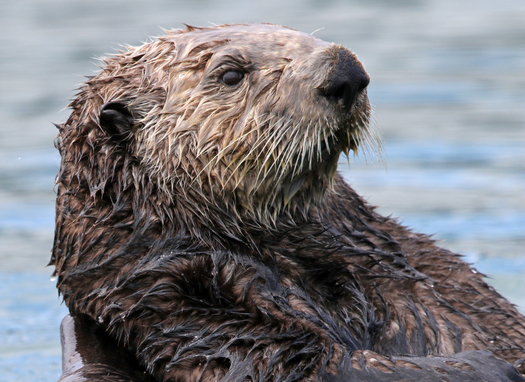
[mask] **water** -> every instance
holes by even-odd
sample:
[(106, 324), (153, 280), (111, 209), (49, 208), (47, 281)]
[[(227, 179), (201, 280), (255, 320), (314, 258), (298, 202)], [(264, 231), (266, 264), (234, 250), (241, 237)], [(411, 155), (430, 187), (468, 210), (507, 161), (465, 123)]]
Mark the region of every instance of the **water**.
[(150, 36), (162, 34), (161, 28), (180, 28), (182, 22), (199, 26), (246, 21), (283, 24), (347, 46), (358, 54), (372, 77), (369, 93), (377, 123), (385, 139), (386, 168), (362, 159), (342, 160), (340, 168), (357, 190), (387, 214), (392, 214), (419, 231), (436, 234), (442, 245), (464, 254), (482, 272), (491, 276), (490, 282), (507, 297), (525, 309), (525, 287), (521, 281), (525, 275), (525, 169), (525, 3), (521, 0), (360, 0), (276, 1), (255, 2), (190, 0), (182, 1), (156, 0), (145, 2), (94, 0), (87, 2), (63, 0), (4, 0), (0, 4), (0, 228), (0, 381), (55, 381), (60, 373), (59, 322), (66, 312), (49, 278), (52, 270), (47, 268), (54, 226), (54, 177), (60, 160), (52, 144), (57, 131), (51, 122), (60, 123), (68, 117), (67, 104), (74, 95), (74, 88), (96, 70), (96, 57), (116, 51), (120, 44), (139, 44)]

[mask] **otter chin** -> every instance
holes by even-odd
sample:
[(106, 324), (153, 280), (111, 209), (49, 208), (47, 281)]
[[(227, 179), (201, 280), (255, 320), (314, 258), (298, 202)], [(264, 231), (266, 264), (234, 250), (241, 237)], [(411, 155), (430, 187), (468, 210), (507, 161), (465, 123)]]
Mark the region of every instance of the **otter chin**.
[(370, 78), (357, 56), (346, 48), (285, 27), (268, 24), (242, 24), (172, 31), (139, 47), (132, 47), (103, 59), (100, 72), (87, 80), (71, 103), (72, 114), (60, 128), (56, 144), (62, 159), (57, 179), (56, 228), (51, 262), (57, 279), (57, 287), (72, 315), (63, 322), (64, 381), (446, 381), (525, 381), (517, 371), (525, 355), (525, 318), (457, 254), (438, 247), (428, 236), (412, 232), (392, 218), (381, 216), (336, 173), (339, 156), (366, 146), (380, 153), (380, 140), (370, 125), (371, 108), (366, 94)]

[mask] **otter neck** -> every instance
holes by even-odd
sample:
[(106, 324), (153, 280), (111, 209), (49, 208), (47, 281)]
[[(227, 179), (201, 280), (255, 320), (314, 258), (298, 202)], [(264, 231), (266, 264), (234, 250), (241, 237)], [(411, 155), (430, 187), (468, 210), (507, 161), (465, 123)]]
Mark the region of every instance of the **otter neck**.
[(121, 184), (108, 182), (103, 189), (96, 190), (95, 186), (77, 175), (73, 176), (66, 171), (62, 171), (59, 178), (57, 201), (57, 226), (52, 263), (56, 265), (58, 272), (67, 263), (80, 263), (97, 258), (102, 260), (114, 252), (116, 247), (122, 247), (141, 235), (148, 243), (176, 238), (190, 242), (198, 242), (202, 246), (214, 248), (228, 247), (233, 243), (254, 247), (258, 236), (265, 232), (278, 231), (282, 225), (288, 226), (308, 219), (310, 214), (310, 206), (297, 205), (292, 209), (283, 209), (263, 218), (236, 206), (209, 204), (197, 204), (202, 195), (188, 193), (183, 197), (167, 200), (154, 184), (146, 179), (138, 185), (130, 185), (123, 191), (117, 189)]

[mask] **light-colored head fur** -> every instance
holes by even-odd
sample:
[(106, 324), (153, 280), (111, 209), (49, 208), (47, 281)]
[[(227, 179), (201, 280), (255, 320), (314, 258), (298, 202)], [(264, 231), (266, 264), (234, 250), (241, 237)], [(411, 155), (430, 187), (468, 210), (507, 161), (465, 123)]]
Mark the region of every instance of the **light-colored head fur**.
[[(87, 134), (91, 145), (104, 144), (106, 148), (96, 151), (129, 156), (130, 165), (138, 169), (116, 176), (109, 176), (108, 164), (98, 164), (87, 171), (100, 172), (98, 185), (89, 185), (92, 190), (104, 189), (107, 181), (119, 181), (123, 189), (131, 187), (131, 183), (151, 182), (163, 196), (156, 196), (162, 204), (187, 203), (188, 211), (204, 216), (217, 209), (241, 219), (268, 222), (283, 211), (305, 210), (321, 198), (333, 179), (340, 153), (355, 150), (362, 141), (375, 147), (376, 137), (369, 129), (370, 109), (365, 90), (360, 94), (351, 111), (336, 108), (321, 93), (329, 78), (341, 47), (284, 27), (262, 24), (249, 24), (204, 28), (189, 27), (184, 31), (170, 31), (164, 36), (138, 47), (130, 47), (123, 52), (105, 59), (102, 71), (88, 80), (72, 105), (74, 112), (62, 129), (61, 138), (64, 143), (72, 136)], [(117, 153), (100, 130), (80, 132), (79, 126), (97, 126), (102, 105), (113, 101), (123, 102), (132, 114), (135, 123), (127, 138), (126, 154)], [(242, 81), (234, 86), (225, 85), (220, 78), (228, 69), (244, 73)], [(67, 147), (63, 146), (62, 155), (67, 157)]]

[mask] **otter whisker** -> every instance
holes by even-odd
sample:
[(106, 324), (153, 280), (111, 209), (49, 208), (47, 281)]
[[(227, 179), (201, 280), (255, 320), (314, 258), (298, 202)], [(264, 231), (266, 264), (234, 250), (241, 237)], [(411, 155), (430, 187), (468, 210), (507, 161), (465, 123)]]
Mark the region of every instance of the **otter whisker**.
[[(311, 156), (312, 149), (311, 151), (308, 146), (308, 142), (310, 135), (310, 129), (312, 125), (313, 121), (311, 121), (307, 124), (306, 131), (303, 136), (302, 142), (300, 146), (300, 151), (298, 155), (295, 157), (297, 157), (295, 162), (293, 171), (292, 176), (293, 178), (297, 173), (298, 168), (299, 170), (299, 162), (303, 167), (307, 153)], [(315, 128), (314, 130), (314, 135), (315, 133)], [(294, 144), (295, 146), (295, 141)]]
[(357, 131), (356, 136), (359, 142), (360, 151), (363, 152), (365, 159), (374, 157), (383, 165), (385, 164), (383, 156), (383, 145), (381, 136), (378, 134), (376, 129), (370, 123), (370, 115), (360, 112), (357, 117), (358, 117), (355, 126)]
[(292, 131), (288, 128), (286, 128), (286, 132), (279, 140), (279, 144), (281, 146), (282, 140), (286, 138), (287, 143), (284, 147), (284, 150), (276, 151), (276, 155), (274, 157), (273, 162), (269, 169), (270, 171), (275, 167), (278, 174), (276, 179), (279, 183), (286, 174), (287, 169), (291, 167), (292, 160), (291, 158), (294, 153), (292, 148), (295, 147), (296, 142), (296, 138), (299, 132), (299, 125), (295, 124), (291, 121), (288, 123), (292, 126)]
[[(276, 161), (279, 165), (281, 169), (284, 170), (288, 167), (292, 167), (291, 165), (292, 157), (295, 153), (297, 147), (297, 140), (301, 129), (300, 128), (302, 125), (302, 120), (298, 123), (291, 123), (291, 130), (287, 129), (286, 144), (283, 151), (281, 150), (279, 157)], [(280, 174), (285, 173), (282, 170)]]
[[(276, 152), (276, 148), (280, 146), (288, 131), (288, 127), (291, 122), (288, 119), (284, 124), (280, 123), (279, 129), (276, 129), (277, 122), (280, 122), (284, 120), (284, 117), (282, 117), (277, 121), (275, 122), (273, 126), (270, 126), (270, 130), (274, 131), (269, 138), (268, 142), (262, 147), (260, 154), (255, 160), (260, 160), (260, 155), (264, 155), (264, 152), (267, 151), (266, 156), (261, 160), (262, 164), (261, 169), (257, 175), (257, 178), (259, 178), (262, 170), (266, 169), (264, 178), (269, 174), (273, 167), (277, 165), (276, 155), (280, 155)], [(270, 167), (267, 166), (271, 157), (274, 159)], [(268, 144), (272, 145), (268, 150)]]
[[(230, 175), (227, 180), (227, 182), (231, 180), (234, 176), (237, 176), (237, 178), (235, 186), (236, 187), (242, 182), (244, 178), (247, 174), (249, 170), (249, 168), (245, 168), (241, 174), (239, 174), (239, 170), (243, 164), (245, 164), (247, 160), (251, 160), (251, 158), (247, 156), (244, 156), (241, 160), (236, 163), (236, 167), (232, 170)], [(235, 164), (235, 162), (230, 162), (225, 168), (229, 169), (231, 165)], [(257, 189), (259, 185), (257, 184), (255, 188), (253, 189)], [(259, 175), (255, 178), (259, 180)], [(261, 180), (265, 178), (261, 177)], [(258, 182), (256, 179), (256, 184)]]
[[(260, 126), (256, 124), (253, 128), (247, 131), (236, 139), (223, 148), (214, 155), (197, 175), (200, 179), (200, 175), (206, 170), (213, 164), (214, 166), (218, 164), (224, 154), (229, 151), (233, 150), (238, 147), (243, 143), (243, 138), (251, 134), (256, 131), (260, 130)], [(250, 152), (245, 156), (245, 158), (249, 157), (251, 153), (256, 149), (252, 148)], [(228, 169), (233, 163), (231, 163), (227, 165)], [(243, 163), (242, 160), (237, 169)], [(267, 134), (264, 131), (263, 134)]]
[[(261, 155), (268, 143), (273, 141), (272, 137), (276, 134), (278, 134), (280, 130), (274, 129), (268, 129), (262, 132), (264, 133), (259, 136), (259, 142), (250, 150), (250, 154), (257, 149), (260, 144), (265, 143), (265, 145), (261, 151)], [(232, 174), (229, 179), (233, 176), (244, 162), (248, 159), (250, 159), (250, 155), (246, 155), (238, 164), (236, 168), (232, 172)], [(253, 160), (257, 161), (259, 159), (259, 155)], [(267, 137), (268, 134), (272, 134), (268, 136)], [(259, 173), (257, 177), (258, 178), (259, 177)], [(229, 164), (228, 167), (230, 166)]]

